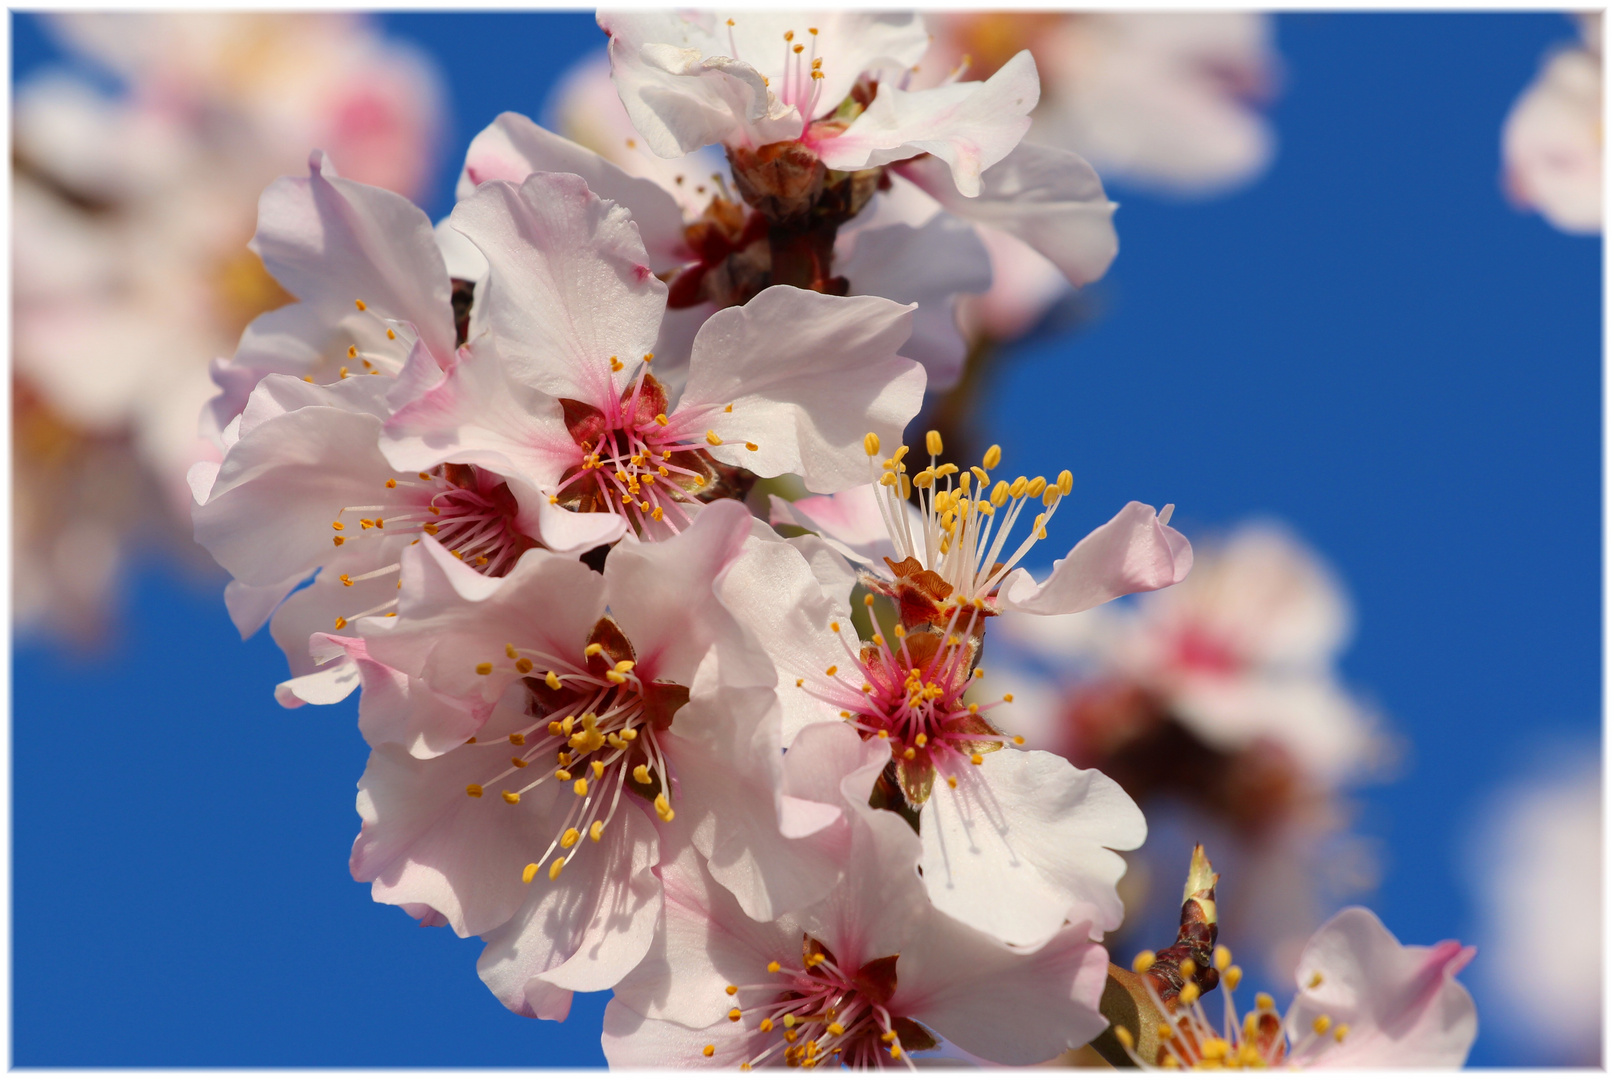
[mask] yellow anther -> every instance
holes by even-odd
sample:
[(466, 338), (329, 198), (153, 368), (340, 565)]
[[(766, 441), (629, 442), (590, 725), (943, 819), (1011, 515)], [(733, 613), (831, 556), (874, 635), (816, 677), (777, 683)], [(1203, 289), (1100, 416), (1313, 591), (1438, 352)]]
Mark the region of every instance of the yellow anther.
[(397, 485), (397, 482), (395, 478), (390, 478), (386, 481), (385, 486), (390, 489), (395, 489)]
[(771, 961), (767, 966), (767, 971), (770, 973), (778, 973), (781, 969), (780, 963), (776, 961)]
[(1325, 1014), (1316, 1017), (1311, 1025), (1314, 1032), (1319, 1035), (1323, 1035), (1327, 1033), (1332, 1025), (1330, 1018)]
[(982, 764), (984, 759), (980, 753), (972, 753), (970, 759), (972, 764), (978, 766)]
[(1016, 735), (1012, 737), (1013, 744), (1017, 746), (1023, 746), (1026, 741), (1024, 736)]
[(783, 1025), (788, 1029), (793, 1028), (797, 1021), (793, 1013), (786, 1013), (782, 1018)]
[(896, 1039), (896, 1033), (893, 1031), (886, 1031), (881, 1035), (880, 1039), (882, 1042), (891, 1043)]
[(1034, 498), (1040, 496), (1047, 486), (1047, 482), (1045, 478), (1041, 476), (1037, 476), (1028, 483), (1026, 489), (1026, 494), (1030, 497)]
[(587, 795), (588, 789), (588, 783), (586, 779), (582, 778), (578, 778), (573, 783), (573, 789), (575, 794), (580, 797)]
[(367, 310), (367, 304), (361, 299), (355, 299), (356, 309), (362, 312)]
[(1026, 495), (1029, 482), (1025, 476), (1018, 476), (1008, 488), (1008, 493), (1010, 497), (1018, 499)]
[(759, 448), (758, 444), (748, 441), (744, 443), (746, 450), (753, 452), (757, 452)]
[(1343, 1042), (1350, 1029), (1348, 1024), (1341, 1024), (1334, 1030), (1334, 1037), (1336, 1042)]
[(1231, 965), (1231, 953), (1229, 948), (1224, 945), (1218, 945), (1215, 949), (1213, 955), (1215, 967), (1224, 970)]
[(339, 535), (334, 537), (333, 538), (333, 544), (338, 547), (342, 546), (345, 540), (345, 538)]
[(533, 670), (534, 666), (530, 659), (523, 657), (516, 660), (514, 667), (519, 673), (524, 675), (529, 673)]
[(772, 1018), (765, 1018), (759, 1023), (758, 1028), (760, 1032), (766, 1033), (773, 1030), (774, 1024)]
[(638, 783), (643, 784), (650, 784), (650, 773), (646, 764), (641, 763), (632, 770), (633, 779)]
[(826, 1026), (828, 1033), (832, 1036), (842, 1036), (845, 1032), (845, 1027), (841, 1024), (837, 1022), (833, 1022)]
[(525, 884), (530, 884), (540, 868), (537, 863), (531, 863), (526, 866), (522, 873), (522, 879)]
[[(358, 350), (355, 346), (350, 345), (347, 352), (349, 359), (356, 359)], [(345, 371), (347, 370), (344, 366), (340, 371)]]
[(1012, 703), (1014, 699), (1013, 693), (1005, 693), (1003, 696), (1003, 701), (1006, 703)]
[(531, 763), (519, 757), (512, 757), (510, 760), (513, 767), (520, 769), (525, 768)]
[(1308, 989), (1314, 989), (1323, 983), (1324, 978), (1321, 972), (1314, 972), (1306, 985)]
[(949, 788), (956, 789), (958, 785), (957, 777), (947, 776), (947, 783)]
[(1137, 954), (1134, 959), (1132, 967), (1133, 971), (1140, 974), (1144, 972), (1154, 964), (1156, 959), (1156, 954), (1152, 951), (1146, 950)]
[[(979, 485), (981, 489), (985, 489), (990, 482), (990, 479), (987, 473), (979, 467), (972, 466), (970, 469), (970, 474)], [(960, 486), (961, 490), (967, 492), (970, 486), (966, 479), (961, 477)]]
[(1072, 473), (1068, 470), (1062, 470), (1057, 477), (1056, 484), (1058, 492), (1061, 496), (1069, 495), (1073, 487), (1073, 478)]
[(491, 674), (493, 670), (493, 665), (488, 662), (478, 663), (475, 669), (477, 674), (485, 676)]
[(600, 761), (594, 761), (589, 764), (594, 774), (595, 779), (602, 779), (605, 768), (605, 764)]
[(339, 575), (339, 579), (341, 584), (348, 587), (352, 586), (353, 582), (350, 576), (346, 574)]
[(825, 672), (826, 676), (833, 676), (838, 672), (838, 665), (830, 665)]
[(1135, 1041), (1130, 1031), (1124, 1027), (1117, 1026), (1115, 1029), (1115, 1036), (1125, 1049), (1130, 1050), (1134, 1049), (1135, 1045)]
[(617, 372), (622, 370), (624, 366), (616, 356), (612, 356), (610, 359), (610, 367), (613, 372)]
[(520, 794), (506, 790), (501, 793), (504, 801), (511, 805), (517, 805), (520, 801)]
[(1157, 1028), (1157, 1038), (1161, 1041), (1166, 1041), (1170, 1039), (1172, 1035), (1172, 1029), (1170, 1025), (1166, 1023), (1160, 1023)]
[(1227, 967), (1223, 973), (1223, 980), (1229, 991), (1236, 990), (1242, 978), (1242, 968), (1236, 965)]
[(897, 477), (895, 473), (891, 471), (885, 471), (882, 475), (879, 482), (882, 486), (893, 487), (897, 485)]
[(339, 379), (346, 379), (349, 375), (349, 370), (346, 366), (342, 366), (338, 370)]
[(565, 864), (565, 858), (556, 858), (551, 865), (548, 871), (549, 880), (554, 881), (558, 878)]
[(1201, 1049), (1202, 1057), (1212, 1061), (1217, 1061), (1225, 1058), (1231, 1049), (1230, 1044), (1218, 1037), (1211, 1037), (1203, 1042)]
[(915, 737), (915, 743), (918, 747), (922, 748), (926, 746), (928, 742), (928, 735), (921, 733)]
[(580, 840), (581, 835), (576, 828), (568, 828), (562, 836), (560, 842), (560, 846), (568, 849), (574, 845)]
[(1179, 963), (1179, 969), (1184, 979), (1191, 979), (1195, 974), (1197, 970), (1197, 965), (1192, 958), (1186, 958)]
[(1270, 995), (1264, 992), (1257, 992), (1255, 999), (1255, 1004), (1258, 1011), (1267, 1012), (1275, 1011), (1275, 1001)]
[(562, 782), (568, 782), (572, 780), (572, 776), (570, 772), (564, 768), (556, 769), (555, 777)]
[(423, 527), (423, 531), (428, 535), (434, 536), (438, 534), (439, 528), (436, 523), (428, 522)]
[(670, 822), (674, 819), (675, 811), (671, 808), (669, 803), (665, 794), (658, 794), (654, 801), (654, 808), (661, 819), (665, 822)]
[(467, 795), (474, 798), (480, 798), (483, 794), (483, 789), (481, 785), (472, 783), (468, 785), (466, 789)]
[(987, 450), (983, 456), (982, 463), (985, 468), (989, 470), (997, 468), (1001, 461), (1002, 451), (1000, 445), (994, 443)]
[(1200, 995), (1199, 987), (1195, 984), (1189, 983), (1180, 991), (1178, 999), (1181, 1004), (1186, 1007), (1191, 1007), (1196, 1003)]
[(386, 334), (388, 340), (396, 340), (397, 335), (396, 335), (395, 331), (389, 328)]
[(870, 432), (865, 435), (863, 442), (864, 448), (867, 456), (872, 457), (878, 456), (880, 449), (880, 439), (876, 433)]
[(708, 430), (705, 437), (707, 442), (714, 447), (723, 445), (723, 439), (712, 430)]
[(620, 685), (625, 684), (627, 680), (626, 676), (614, 670), (606, 672), (605, 676), (607, 681), (615, 685)]
[(992, 489), (989, 498), (991, 505), (995, 507), (1004, 505), (1014, 493), (1012, 486), (1003, 481), (999, 481)]
[(589, 831), (589, 836), (592, 842), (600, 842), (605, 822), (597, 820), (591, 824)]
[(933, 429), (926, 432), (926, 447), (929, 454), (933, 456), (939, 456), (943, 451), (943, 443), (941, 435), (939, 431)]
[(662, 507), (658, 506), (652, 510), (651, 515), (652, 520), (659, 522), (663, 520), (664, 512)]
[(914, 476), (912, 480), (914, 486), (922, 489), (929, 489), (934, 482), (935, 476), (934, 472), (927, 468)]
[(914, 760), (916, 756), (916, 750), (912, 747), (908, 747), (903, 752), (902, 757), (906, 760)]

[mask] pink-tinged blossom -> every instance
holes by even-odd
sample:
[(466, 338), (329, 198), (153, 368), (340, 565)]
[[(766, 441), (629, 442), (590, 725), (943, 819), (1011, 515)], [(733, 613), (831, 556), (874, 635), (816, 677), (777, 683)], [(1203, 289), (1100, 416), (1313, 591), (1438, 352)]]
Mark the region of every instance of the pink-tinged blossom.
[[(905, 445), (881, 461), (881, 440), (871, 432), (865, 447), (874, 484), (829, 498), (809, 498), (790, 503), (774, 498), (772, 520), (817, 531), (853, 562), (876, 568), (862, 577), (868, 587), (897, 601), (905, 627), (948, 624), (960, 609), (995, 614), (1006, 610), (1050, 616), (1082, 611), (1128, 593), (1160, 589), (1183, 580), (1193, 563), (1188, 540), (1168, 525), (1173, 506), (1159, 513), (1141, 503), (1129, 503), (1115, 518), (1080, 541), (1039, 583), (1021, 564), (1037, 542), (1046, 537), (1046, 525), (1074, 484), (1071, 472), (1063, 471), (1052, 483), (1042, 476), (993, 481), (990, 472), (1001, 464), (1001, 449), (993, 445), (979, 465), (962, 472), (955, 464), (937, 462), (942, 449), (939, 433), (927, 433), (928, 466), (910, 475)], [(1023, 510), (1040, 503), (1023, 537), (1011, 540)], [(965, 618), (959, 629), (978, 632), (974, 616)], [(915, 511), (908, 498), (917, 488), (920, 507)]]
[[(1451, 940), (1428, 947), (1402, 945), (1369, 909), (1349, 906), (1317, 930), (1305, 946), (1296, 970), (1297, 993), (1281, 1017), (1270, 994), (1256, 993), (1254, 1008), (1240, 1016), (1233, 998), (1242, 976), (1225, 947), (1216, 950), (1225, 1017), (1222, 1024), (1213, 1024), (1196, 985), (1185, 986), (1180, 994), (1164, 1001), (1147, 977), (1139, 982), (1162, 1022), (1159, 1032), (1134, 1033), (1128, 1051), (1138, 1064), (1170, 1068), (1273, 1067), (1296, 1069), (1456, 1069), (1464, 1063), (1477, 1032), (1477, 1015), (1472, 997), (1456, 978), (1476, 952)], [(1139, 1033), (1154, 1052), (1154, 1060), (1143, 1061), (1135, 1047)]]
[[(352, 870), (382, 902), (430, 908), (462, 935), (483, 935), (488, 943), (478, 968), (505, 1005), (528, 1015), (563, 1017), (571, 992), (609, 988), (641, 959), (659, 914), (661, 889), (651, 873), (659, 849), (652, 818), (721, 831), (731, 817), (770, 812), (780, 766), (771, 664), (720, 600), (716, 587), (746, 541), (751, 518), (731, 502), (713, 506), (679, 536), (654, 545), (624, 538), (597, 574), (577, 560), (534, 548), (502, 579), (476, 574), (430, 539), (406, 550), (396, 619), (369, 619), (354, 625), (369, 659), (417, 680), (449, 705), (449, 723), (469, 712), (481, 721), (471, 741), (429, 758), (394, 743), (378, 744), (360, 786), (359, 809), (365, 825), (354, 847)], [(760, 777), (769, 801), (750, 807), (725, 781), (732, 776)]]
[(1558, 48), (1547, 58), (1540, 73), (1514, 104), (1503, 127), (1504, 186), (1509, 197), (1520, 207), (1538, 211), (1555, 228), (1573, 234), (1596, 234), (1602, 230), (1603, 90), (1602, 13), (1578, 15), (1583, 41), (1577, 46)]
[(324, 383), (362, 374), (396, 375), (403, 371), (416, 343), (439, 368), (452, 367), (457, 344), (451, 282), (429, 218), (408, 199), (389, 191), (336, 176), (327, 158), (317, 150), (309, 159), (307, 177), (287, 176), (272, 183), (260, 198), (258, 228), (250, 246), (271, 274), (297, 301), (261, 315), (245, 329), (233, 358), (215, 363), (212, 375), (222, 390), (210, 406), (212, 422), (222, 429), (239, 413), (248, 394), (267, 373), (286, 373)]
[(906, 804), (918, 814), (925, 888), (937, 909), (1003, 941), (1028, 947), (1051, 939), (1068, 920), (1091, 922), (1100, 933), (1120, 925), (1123, 910), (1115, 887), (1126, 866), (1116, 851), (1136, 848), (1146, 836), (1143, 816), (1117, 785), (1098, 772), (1078, 770), (1053, 754), (1019, 749), (1024, 740), (1000, 730), (990, 719), (998, 703), (973, 701), (972, 686), (980, 676), (980, 635), (969, 631), (974, 608), (955, 606), (943, 621), (861, 642), (852, 627), (847, 598), (854, 580), (838, 557), (817, 537), (752, 545), (724, 587), (729, 606), (763, 643), (774, 662), (786, 740), (824, 724), (852, 729), (890, 762), (877, 794), (885, 806)]
[(920, 842), (897, 816), (868, 808), (866, 793), (884, 766), (884, 752), (836, 725), (805, 730), (787, 755), (787, 772), (802, 758), (812, 759), (803, 790), (835, 816), (822, 830), (836, 854), (837, 883), (821, 901), (772, 922), (752, 921), (706, 871), (693, 849), (682, 845), (658, 869), (666, 890), (663, 923), (643, 964), (619, 984), (606, 1014), (604, 1047), (613, 1067), (836, 1065), (859, 1067), (911, 1065), (913, 1055), (945, 1041), (982, 1061), (1008, 1065), (1032, 1065), (1091, 1039), (1108, 1024), (1097, 1011), (1108, 959), (1084, 922), (1072, 923), (1038, 950), (1009, 948), (941, 914), (928, 903), (918, 872)]
[[(924, 387), (924, 369), (897, 354), (909, 332), (912, 308), (874, 297), (830, 297), (782, 285), (767, 289), (742, 308), (725, 309), (708, 319), (695, 337), (687, 378), (675, 401), (652, 372), (652, 349), (666, 304), (666, 288), (649, 269), (645, 249), (626, 209), (598, 198), (575, 176), (536, 173), (519, 186), (499, 180), (486, 183), (458, 205), (450, 222), (479, 246), (491, 267), (478, 304), (493, 349), (483, 358), (466, 360), (391, 417), (383, 449), (398, 466), (423, 469), (445, 460), (508, 463), (555, 509), (555, 529), (591, 530), (592, 543), (608, 542), (625, 529), (660, 537), (688, 526), (702, 501), (726, 493), (726, 470), (739, 466), (761, 476), (798, 473), (813, 491), (836, 491), (859, 482), (863, 427), (896, 432), (918, 410)], [(529, 408), (499, 404), (523, 393), (535, 399)]]
[[(1274, 745), (1308, 777), (1330, 788), (1367, 767), (1376, 747), (1373, 714), (1340, 685), (1336, 664), (1350, 634), (1350, 603), (1332, 570), (1284, 528), (1250, 523), (1201, 554), (1193, 574), (1179, 586), (1139, 599), (1134, 605), (1051, 619), (1004, 618), (1004, 631), (1017, 642), (1066, 668), (1077, 670), (1097, 688), (1124, 685), (1149, 696), (1214, 750), (1236, 754), (1262, 741)], [(1115, 732), (1095, 730), (1084, 734), (1095, 743), (1114, 742)], [(1067, 749), (1080, 755), (1084, 733), (1072, 732)]]

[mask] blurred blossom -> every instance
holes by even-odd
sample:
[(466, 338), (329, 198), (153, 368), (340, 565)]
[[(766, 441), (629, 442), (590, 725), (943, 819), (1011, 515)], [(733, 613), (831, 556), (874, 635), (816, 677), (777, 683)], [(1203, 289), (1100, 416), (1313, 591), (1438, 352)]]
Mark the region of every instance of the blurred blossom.
[[(278, 174), (299, 169), (313, 147), (325, 149), (346, 175), (414, 194), (430, 174), (442, 111), (438, 77), (422, 55), (379, 37), (367, 20), (343, 15), (74, 13), (55, 16), (50, 24), (67, 51), (119, 84), (119, 93), (67, 69), (47, 70), (18, 86), (14, 107), (13, 221), (16, 551), (30, 553), (29, 574), (18, 576), (16, 620), (89, 636), (101, 627), (122, 556), (136, 533), (153, 533), (179, 557), (189, 557), (187, 466), (210, 451), (195, 420), (212, 391), (207, 364), (232, 352), (240, 331), (254, 315), (290, 301), (248, 249), (260, 192)], [(50, 515), (34, 513), (49, 492)]]
[(1598, 747), (1594, 745), (1557, 754), (1525, 776), (1490, 794), (1469, 843), (1470, 883), (1481, 912), (1480, 951), (1476, 974), (1487, 1013), (1508, 1038), (1530, 1048), (1533, 1062), (1599, 1066), (1603, 1009), (1603, 811)]
[[(1208, 197), (1226, 193), (1256, 179), (1272, 161), (1275, 137), (1259, 106), (1273, 95), (1277, 67), (1269, 16), (1253, 13), (1062, 13), (954, 12), (932, 17), (936, 38), (920, 78), (938, 79), (960, 66), (970, 78), (986, 77), (1021, 49), (1031, 49), (1043, 84), (1029, 139), (1083, 155), (1105, 180), (1176, 197)], [(960, 303), (960, 317), (972, 339), (1011, 340), (1026, 334), (1066, 291), (1053, 267), (1022, 241), (1004, 234), (982, 234), (993, 262), (994, 288)]]
[(1582, 41), (1556, 47), (1544, 61), (1541, 71), (1515, 102), (1503, 127), (1504, 187), (1511, 200), (1522, 209), (1539, 211), (1553, 227), (1568, 233), (1599, 234), (1602, 225), (1603, 89), (1602, 13), (1577, 15)]
[[(1290, 962), (1328, 900), (1341, 899), (1375, 884), (1371, 849), (1345, 832), (1349, 816), (1339, 797), (1341, 786), (1376, 772), (1387, 750), (1372, 710), (1341, 685), (1335, 666), (1350, 632), (1351, 614), (1343, 588), (1319, 558), (1279, 525), (1256, 523), (1239, 527), (1223, 542), (1197, 546), (1195, 566), (1184, 582), (1125, 604), (1112, 604), (1081, 614), (1031, 620), (1011, 613), (1002, 616), (1002, 630), (1016, 645), (998, 678), (1016, 694), (1015, 722), (1031, 743), (1066, 755), (1075, 765), (1101, 769), (1144, 805), (1151, 822), (1151, 841), (1134, 860), (1133, 886), (1143, 902), (1151, 850), (1179, 851), (1172, 839), (1213, 842), (1248, 894), (1238, 911), (1249, 920), (1240, 934), (1279, 967)], [(1172, 912), (1148, 909), (1145, 920)]]

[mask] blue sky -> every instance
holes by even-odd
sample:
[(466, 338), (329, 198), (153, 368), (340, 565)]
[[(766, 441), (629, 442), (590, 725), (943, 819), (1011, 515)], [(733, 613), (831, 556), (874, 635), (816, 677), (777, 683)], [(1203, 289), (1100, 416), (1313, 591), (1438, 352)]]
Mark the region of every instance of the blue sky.
[[(1500, 122), (1547, 47), (1574, 34), (1567, 20), (1551, 14), (1316, 14), (1279, 18), (1286, 90), (1272, 111), (1281, 146), (1272, 171), (1244, 192), (1209, 203), (1175, 203), (1116, 187), (1121, 256), (1095, 293), (1105, 317), (1076, 335), (1028, 343), (981, 405), (1005, 456), (1074, 470), (1076, 493), (1053, 523), (1048, 550), (1063, 549), (1129, 499), (1178, 504), (1176, 524), (1191, 535), (1257, 514), (1281, 516), (1337, 566), (1357, 603), (1358, 635), (1343, 664), (1348, 680), (1378, 703), (1410, 748), (1400, 779), (1358, 792), (1359, 831), (1382, 839), (1386, 874), (1372, 905), (1405, 942), (1473, 936), (1478, 926), (1458, 863), (1464, 831), (1491, 789), (1543, 742), (1599, 738), (1601, 241), (1564, 236), (1508, 207), (1498, 189)], [(352, 795), (366, 755), (350, 705), (285, 712), (269, 696), (285, 666), (266, 636), (241, 644), (211, 583), (193, 584), (152, 562), (129, 583), (118, 646), (98, 657), (24, 643), (14, 658), (14, 1063), (18, 1065), (598, 1065), (600, 997), (581, 999), (565, 1026), (518, 1019), (498, 1006), (473, 974), (476, 947), (374, 903), (345, 870), (356, 821)], [(603, 37), (587, 15), (404, 15), (384, 20), (444, 65), (453, 107), (451, 140), (430, 212), (445, 213), (464, 142), (503, 109), (537, 113), (554, 78)], [(32, 16), (14, 15), (14, 61), (20, 78), (53, 55)], [(1529, 1061), (1484, 1023), (1473, 1065)]]

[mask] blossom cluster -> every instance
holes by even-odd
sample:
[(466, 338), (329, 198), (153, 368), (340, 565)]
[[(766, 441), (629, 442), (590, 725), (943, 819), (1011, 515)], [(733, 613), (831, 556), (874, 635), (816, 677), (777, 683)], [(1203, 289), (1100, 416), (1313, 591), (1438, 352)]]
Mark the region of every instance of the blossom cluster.
[[(285, 706), (336, 702), (359, 690), (358, 725), (370, 748), (350, 869), (381, 901), (485, 943), (477, 972), (503, 1005), (524, 1016), (564, 1020), (574, 993), (613, 989), (602, 1041), (612, 1065), (896, 1065), (937, 1047), (982, 1062), (1030, 1066), (1089, 1043), (1113, 1025), (1100, 1003), (1115, 972), (1101, 941), (1123, 921), (1120, 854), (1144, 842), (1144, 815), (1114, 779), (1028, 744), (999, 718), (1014, 693), (984, 690), (986, 642), (1009, 619), (1056, 619), (1184, 580), (1193, 554), (1164, 509), (1131, 501), (1038, 575), (1032, 554), (1078, 482), (1070, 470), (1024, 476), (998, 447), (955, 461), (936, 429), (903, 441), (930, 391), (957, 379), (965, 350), (953, 305), (991, 282), (979, 224), (1019, 238), (1079, 286), (1101, 274), (1116, 251), (1110, 205), (1094, 171), (1075, 154), (1024, 142), (1040, 87), (1032, 55), (1018, 52), (984, 80), (918, 78), (932, 38), (916, 14), (601, 14), (633, 162), (641, 145), (664, 165), (633, 168), (508, 112), (470, 142), (454, 211), (437, 226), (403, 196), (341, 176), (323, 152), (263, 193), (253, 249), (295, 302), (258, 317), (220, 364), (206, 420), (221, 453), (190, 470), (196, 537), (233, 577), (224, 598), (243, 635), (268, 624), (293, 673), (275, 692)], [(1434, 1000), (1399, 997), (1381, 1027)], [(1401, 946), (1370, 941), (1401, 978)]]

